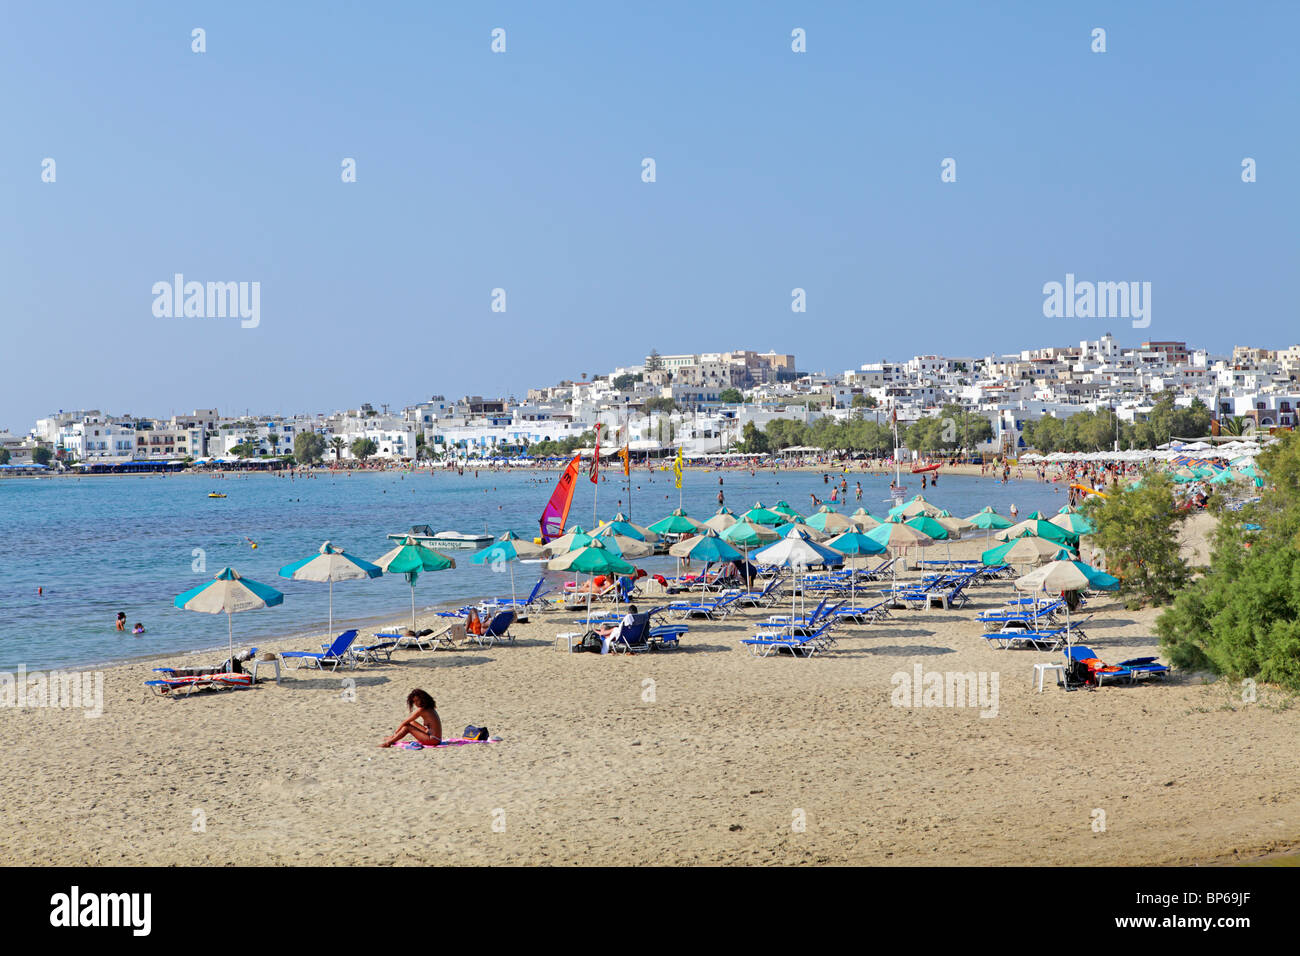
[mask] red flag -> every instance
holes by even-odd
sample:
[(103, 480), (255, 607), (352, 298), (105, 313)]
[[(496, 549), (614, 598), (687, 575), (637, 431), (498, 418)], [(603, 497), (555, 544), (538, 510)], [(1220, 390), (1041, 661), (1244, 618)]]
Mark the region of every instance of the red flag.
[(600, 425), (598, 424), (595, 430), (596, 438), (595, 447), (592, 464), (590, 472), (590, 481), (593, 483), (598, 483), (599, 471), (599, 458)]

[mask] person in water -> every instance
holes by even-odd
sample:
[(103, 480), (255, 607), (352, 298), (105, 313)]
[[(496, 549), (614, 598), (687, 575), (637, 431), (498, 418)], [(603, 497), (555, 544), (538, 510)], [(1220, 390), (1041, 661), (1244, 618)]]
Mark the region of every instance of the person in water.
[(116, 631), (126, 631), (126, 617), (125, 612), (118, 612), (116, 620)]
[(416, 688), (410, 692), (406, 700), (410, 716), (400, 724), (395, 733), (379, 746), (384, 747), (392, 747), (408, 735), (420, 743), (429, 746), (438, 746), (442, 739), (442, 725), (436, 709), (436, 703), (430, 695), (422, 689)]
[(145, 628), (141, 622), (136, 622), (133, 628), (132, 633), (135, 635), (141, 635), (145, 633)]

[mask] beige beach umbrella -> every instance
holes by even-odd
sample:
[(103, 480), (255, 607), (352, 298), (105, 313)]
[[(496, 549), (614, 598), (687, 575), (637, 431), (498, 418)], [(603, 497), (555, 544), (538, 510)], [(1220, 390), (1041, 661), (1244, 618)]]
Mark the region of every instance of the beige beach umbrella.
[(865, 508), (860, 507), (848, 518), (856, 527), (863, 531), (868, 531), (878, 526), (882, 522), (870, 514)]
[(923, 495), (918, 494), (905, 505), (900, 513), (905, 518), (911, 518), (920, 515), (935, 517), (940, 513), (941, 509), (929, 502)]
[(722, 507), (711, 517), (704, 522), (704, 526), (720, 534), (736, 523), (738, 519), (729, 509)]

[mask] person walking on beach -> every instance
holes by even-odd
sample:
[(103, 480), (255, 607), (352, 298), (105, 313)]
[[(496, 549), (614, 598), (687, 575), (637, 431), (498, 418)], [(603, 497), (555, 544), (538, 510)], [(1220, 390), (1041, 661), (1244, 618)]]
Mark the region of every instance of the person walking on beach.
[(442, 739), (442, 725), (436, 710), (436, 703), (430, 695), (422, 689), (416, 688), (408, 695), (406, 702), (411, 715), (402, 722), (392, 736), (378, 746), (383, 747), (392, 747), (409, 735), (415, 740), (427, 746), (438, 746)]

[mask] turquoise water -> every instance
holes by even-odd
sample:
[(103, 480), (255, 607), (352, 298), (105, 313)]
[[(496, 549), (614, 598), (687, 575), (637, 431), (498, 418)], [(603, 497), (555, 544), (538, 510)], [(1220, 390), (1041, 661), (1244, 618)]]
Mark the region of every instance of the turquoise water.
[[(66, 668), (226, 645), (226, 617), (181, 611), (172, 607), (172, 597), (211, 578), (226, 565), (285, 592), (284, 604), (234, 616), (236, 644), (269, 637), (323, 632), (327, 624), (328, 585), (280, 579), (278, 568), (315, 552), (325, 539), (371, 561), (392, 547), (385, 535), (418, 524), (467, 531), (511, 529), (531, 539), (558, 472), (472, 473), (358, 473), (292, 479), (268, 475), (197, 476), (189, 475), (0, 480), (0, 670)], [(783, 498), (798, 510), (809, 511), (811, 491), (828, 500), (830, 489), (816, 473), (687, 472), (683, 492), (687, 512), (702, 519), (716, 511), (720, 475), (728, 507), (739, 514), (760, 498), (768, 506)], [(1013, 501), (1022, 515), (1036, 509), (1057, 511), (1065, 499), (1051, 487), (1029, 482), (1001, 485), (990, 480), (949, 475), (926, 497), (963, 517), (990, 503), (1005, 514)], [(511, 591), (509, 576), (470, 562), (471, 551), (459, 551), (456, 569), (423, 575), (415, 588), (418, 609)], [(401, 575), (335, 585), (335, 622), (409, 614), (410, 592)], [(640, 471), (634, 475), (631, 519), (651, 523), (678, 506), (671, 473)], [(864, 486), (862, 505), (878, 516), (887, 510), (889, 478), (849, 474), (850, 500), (857, 480)], [(617, 472), (599, 486), (600, 518), (629, 510), (623, 476)], [(594, 486), (584, 478), (576, 492), (569, 523), (592, 524)], [(539, 564), (514, 565), (517, 591), (525, 595), (540, 572)], [(115, 631), (113, 623), (118, 610), (147, 627), (141, 638)], [(637, 562), (649, 570), (672, 565), (663, 558)], [(920, 490), (918, 477), (907, 476), (909, 497)], [(208, 499), (211, 490), (228, 493), (227, 499)], [(204, 571), (194, 568), (201, 550)]]

